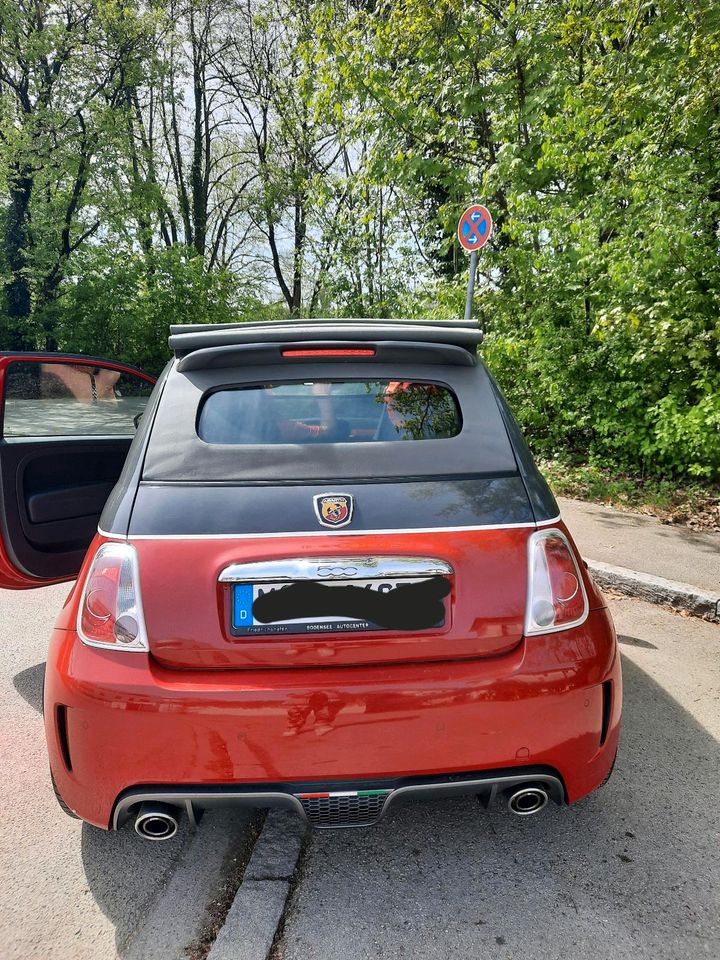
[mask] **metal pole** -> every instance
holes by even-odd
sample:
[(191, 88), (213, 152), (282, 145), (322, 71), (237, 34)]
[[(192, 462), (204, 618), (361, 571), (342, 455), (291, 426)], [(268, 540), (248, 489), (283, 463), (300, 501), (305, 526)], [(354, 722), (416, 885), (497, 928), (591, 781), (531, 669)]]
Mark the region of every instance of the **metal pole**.
[(472, 251), (470, 256), (469, 277), (464, 319), (469, 321), (472, 317), (472, 311), (475, 282), (478, 260), (478, 251)]

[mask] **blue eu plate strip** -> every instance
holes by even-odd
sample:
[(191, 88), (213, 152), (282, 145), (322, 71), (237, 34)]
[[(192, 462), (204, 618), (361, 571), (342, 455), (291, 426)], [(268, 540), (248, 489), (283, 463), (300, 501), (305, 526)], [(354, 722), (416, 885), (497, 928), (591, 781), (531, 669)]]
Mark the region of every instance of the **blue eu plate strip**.
[(244, 628), (252, 626), (254, 623), (252, 611), (254, 588), (252, 584), (240, 584), (234, 586), (233, 597), (233, 628)]

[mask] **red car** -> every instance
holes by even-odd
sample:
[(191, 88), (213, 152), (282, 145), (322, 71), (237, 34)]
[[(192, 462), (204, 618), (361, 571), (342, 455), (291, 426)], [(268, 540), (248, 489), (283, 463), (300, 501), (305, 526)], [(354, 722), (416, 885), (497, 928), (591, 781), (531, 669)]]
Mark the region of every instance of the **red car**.
[(194, 820), (205, 807), (235, 804), (293, 809), (319, 827), (371, 824), (402, 799), (475, 794), (486, 804), (502, 799), (516, 815), (533, 815), (549, 801), (572, 803), (595, 790), (610, 776), (617, 748), (621, 714), (621, 670), (613, 624), (498, 388), (477, 356), (480, 333), (472, 323), (316, 320), (171, 328), (173, 359), (156, 384), (144, 373), (113, 362), (51, 354), (0, 355), (2, 537), (0, 586), (20, 589), (78, 577), (51, 636), (43, 709), (53, 783), (64, 809), (99, 827), (115, 829), (131, 817), (139, 834), (155, 841), (173, 836), (182, 815)]

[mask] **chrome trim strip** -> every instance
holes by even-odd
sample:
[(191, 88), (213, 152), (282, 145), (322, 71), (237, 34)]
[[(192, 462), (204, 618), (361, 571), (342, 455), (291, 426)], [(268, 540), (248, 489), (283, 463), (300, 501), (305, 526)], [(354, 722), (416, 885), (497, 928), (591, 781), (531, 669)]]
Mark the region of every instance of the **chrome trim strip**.
[(433, 558), (399, 556), (361, 556), (357, 557), (330, 557), (286, 559), (258, 562), (232, 564), (224, 569), (218, 577), (218, 582), (244, 582), (257, 583), (287, 580), (349, 580), (353, 578), (368, 579), (395, 579), (453, 575), (453, 568), (448, 562)]
[(561, 515), (559, 514), (554, 518), (547, 520), (539, 521), (535, 524), (539, 528), (541, 528), (561, 522)]
[(110, 539), (135, 541), (148, 540), (156, 541), (165, 540), (236, 540), (305, 537), (364, 536), (390, 534), (413, 534), (466, 532), (486, 530), (525, 529), (540, 529), (560, 521), (562, 517), (558, 516), (552, 519), (535, 522), (454, 526), (415, 528), (394, 528), (359, 530), (345, 529), (335, 530), (325, 529), (321, 530), (282, 532), (226, 534), (136, 534), (125, 536), (109, 533), (98, 528), (99, 534)]

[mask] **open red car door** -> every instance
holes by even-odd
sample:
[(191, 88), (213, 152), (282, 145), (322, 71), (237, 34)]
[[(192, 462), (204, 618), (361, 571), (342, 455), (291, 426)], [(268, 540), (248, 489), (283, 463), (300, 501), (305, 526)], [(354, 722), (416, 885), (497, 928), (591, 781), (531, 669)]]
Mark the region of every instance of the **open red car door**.
[(0, 353), (0, 588), (30, 588), (71, 579), (78, 573), (86, 550), (96, 530), (101, 511), (120, 474), (138, 423), (156, 380), (150, 374), (124, 364), (82, 356), (50, 353)]

